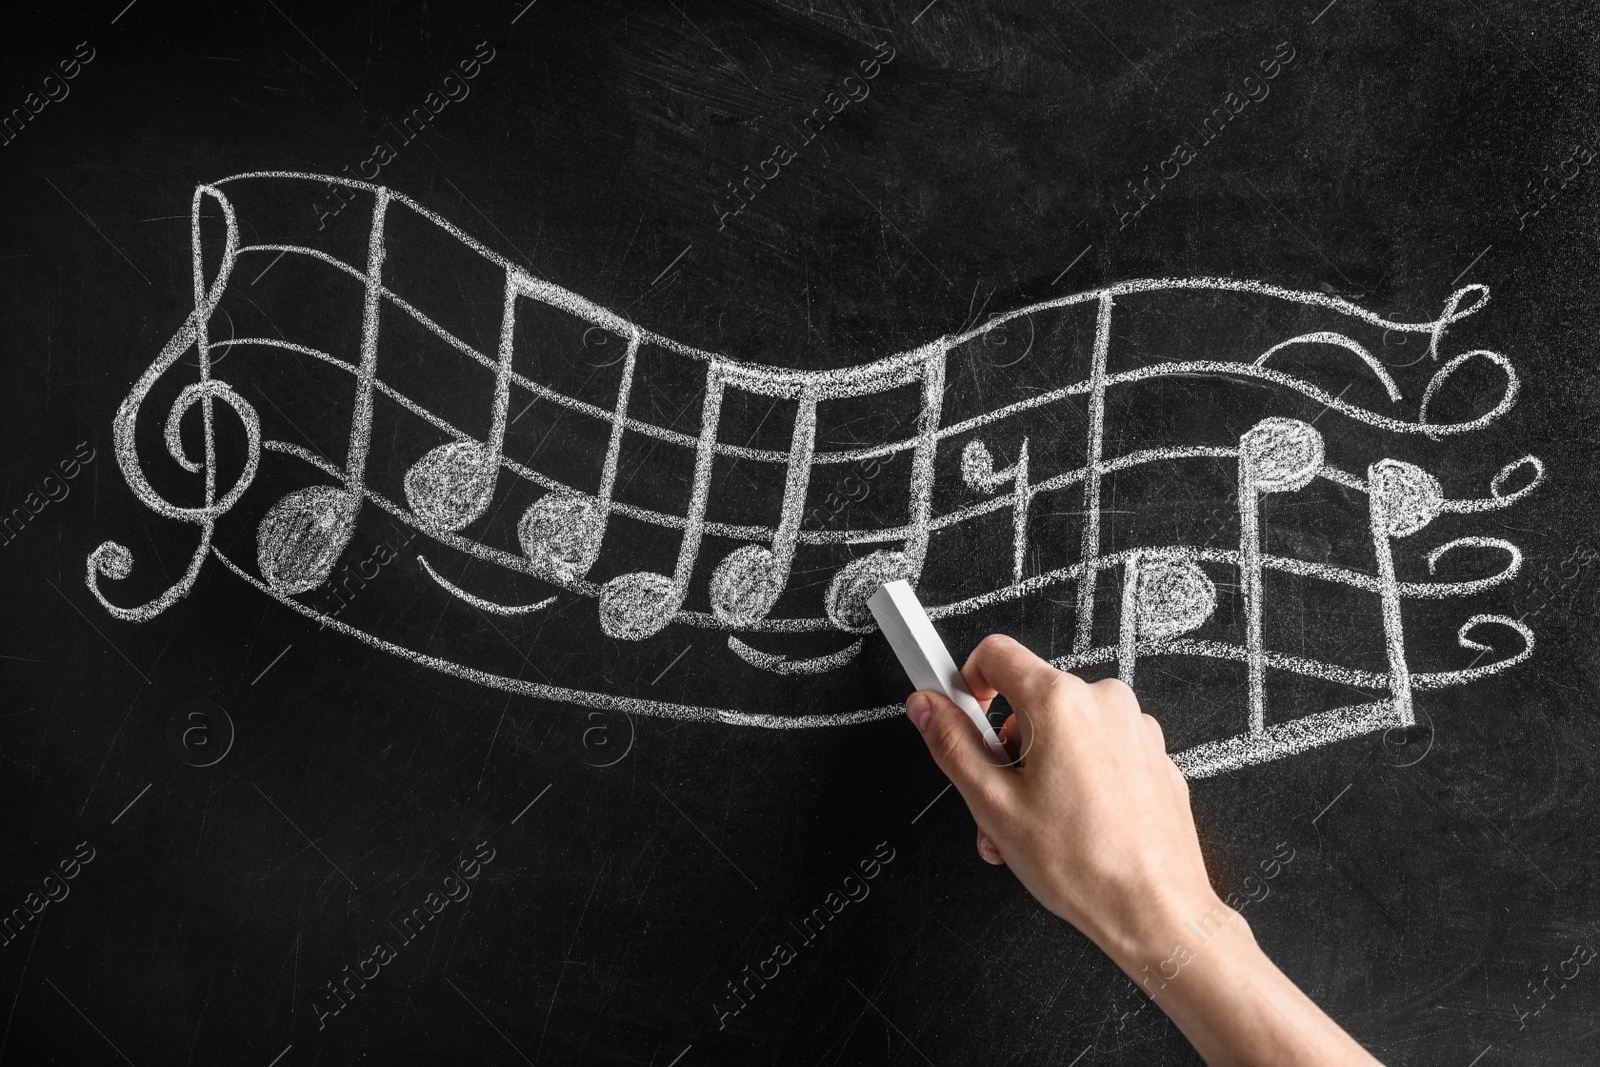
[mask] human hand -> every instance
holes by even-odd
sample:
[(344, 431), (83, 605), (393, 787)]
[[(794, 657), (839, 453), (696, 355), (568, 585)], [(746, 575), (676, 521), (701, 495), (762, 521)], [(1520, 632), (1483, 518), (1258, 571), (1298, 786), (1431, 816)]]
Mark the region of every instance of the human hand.
[(961, 793), (978, 826), (978, 851), (990, 863), (1008, 865), (1037, 900), (1092, 938), (1176, 1023), (1208, 1063), (1296, 1067), (1373, 1067), (1377, 1062), (1271, 963), (1238, 913), (1224, 904), (1210, 886), (1192, 817), (1187, 783), (1165, 751), (1162, 728), (1140, 708), (1132, 691), (1115, 679), (1090, 684), (1055, 668), (1009, 637), (991, 634), (972, 652), (961, 674), (985, 710), (998, 694), (1014, 709), (1000, 732), (1014, 763), (998, 765), (967, 715), (940, 693), (918, 692), (907, 701), (907, 713), (921, 732), (936, 762)]
[(1210, 887), (1190, 810), (1186, 781), (1166, 753), (1160, 724), (1141, 711), (1132, 691), (1116, 680), (1088, 683), (1047, 663), (1009, 636), (990, 635), (972, 652), (961, 673), (985, 711), (997, 695), (1004, 695), (1013, 710), (999, 734), (1018, 762), (999, 767), (960, 708), (936, 692), (915, 693), (906, 705), (937, 763), (959, 790), (978, 824), (978, 851), (989, 863), (1006, 864), (1046, 908), (1074, 924), (1116, 959), (1146, 949), (1157, 951), (1167, 928), (1223, 905)]

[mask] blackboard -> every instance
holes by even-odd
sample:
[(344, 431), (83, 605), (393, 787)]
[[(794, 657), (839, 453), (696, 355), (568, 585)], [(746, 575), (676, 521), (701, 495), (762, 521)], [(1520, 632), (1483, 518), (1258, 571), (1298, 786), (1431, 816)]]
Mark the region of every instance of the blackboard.
[(1094, 678), (1128, 672), (1188, 773), (1212, 877), (1284, 970), (1386, 1063), (1585, 1063), (1595, 1012), (1595, 498), (1593, 14), (1577, 4), (1285, 5), (610, 3), (111, 5), (12, 12), (0, 90), (4, 385), (5, 797), (0, 1063), (1076, 1063), (1195, 1062), (1181, 1036), (1092, 945), (973, 854), (971, 821), (896, 708), (908, 686), (856, 595), (881, 577), (911, 574), (957, 652), (997, 629)]

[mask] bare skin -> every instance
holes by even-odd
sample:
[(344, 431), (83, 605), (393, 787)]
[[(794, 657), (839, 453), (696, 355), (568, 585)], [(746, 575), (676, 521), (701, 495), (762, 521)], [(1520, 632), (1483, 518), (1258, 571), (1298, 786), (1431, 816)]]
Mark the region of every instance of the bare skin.
[(1012, 638), (993, 634), (980, 644), (961, 670), (966, 683), (986, 709), (996, 695), (1004, 695), (1013, 709), (1000, 734), (1019, 763), (999, 767), (962, 710), (936, 692), (913, 693), (906, 709), (940, 767), (961, 793), (978, 826), (978, 853), (989, 863), (1008, 866), (1036, 900), (1091, 938), (1164, 1010), (1210, 1066), (1347, 1067), (1379, 1063), (1277, 969), (1258, 946), (1244, 918), (1223, 903), (1210, 885), (1191, 813), (1187, 783), (1166, 753), (1161, 726), (1141, 710), (1131, 689), (1115, 680), (1087, 683), (1048, 664)]

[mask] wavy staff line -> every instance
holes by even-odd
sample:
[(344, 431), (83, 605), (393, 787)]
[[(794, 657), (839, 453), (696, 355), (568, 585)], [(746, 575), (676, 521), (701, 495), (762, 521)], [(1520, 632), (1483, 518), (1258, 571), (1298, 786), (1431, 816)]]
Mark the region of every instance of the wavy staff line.
[[(1500, 549), (1508, 556), (1503, 571), (1481, 578), (1448, 582), (1397, 582), (1398, 594), (1405, 599), (1446, 599), (1477, 594), (1517, 577), (1523, 562), (1522, 552), (1515, 544), (1498, 538), (1462, 537), (1433, 549), (1428, 561), (1431, 573), (1446, 553), (1465, 547)], [(430, 535), (446, 546), (589, 597), (598, 597), (600, 585), (583, 579), (566, 579), (540, 572), (525, 558), (449, 532), (427, 529), (407, 510), (364, 485), (362, 497), (403, 522)], [(977, 596), (927, 608), (930, 618), (954, 617), (1035, 593), (1080, 577), (1084, 569), (1080, 561)], [(764, 618), (734, 626), (714, 613), (680, 610), (673, 621), (704, 628), (738, 632), (800, 633), (836, 629), (827, 617)], [(1262, 553), (1262, 566), (1296, 576), (1328, 581), (1376, 594), (1383, 588), (1377, 577), (1342, 567)], [(1099, 556), (1096, 571), (1120, 568), (1132, 555), (1157, 553), (1169, 558), (1241, 566), (1238, 549), (1173, 545), (1135, 547)], [(267, 440), (264, 449), (288, 454), (312, 465), (331, 478), (342, 480), (341, 469), (299, 445)]]
[[(1537, 457), (1527, 456), (1507, 465), (1494, 479), (1491, 498), (1443, 501), (1440, 509), (1455, 512), (1481, 511), (1509, 506), (1543, 481), (1545, 467)], [(1139, 451), (1099, 464), (1101, 473), (1125, 470), (1150, 462), (1194, 458), (1232, 458), (1238, 455), (1236, 446), (1173, 446)], [(870, 531), (800, 531), (798, 541), (804, 544), (870, 544), (900, 540), (908, 534), (907, 526)], [(212, 347), (255, 346), (276, 348), (303, 354), (353, 374), (358, 370), (352, 364), (312, 347), (272, 338), (246, 337), (220, 343)], [(423, 420), (463, 442), (474, 438), (426, 409), (377, 378), (373, 387)], [(680, 530), (687, 526), (687, 518), (612, 500), (607, 509), (642, 522)], [(930, 529), (937, 530), (1009, 506), (1009, 497), (992, 497), (934, 518)], [(713, 535), (755, 541), (771, 540), (775, 533), (771, 527), (708, 522), (703, 529)], [(500, 464), (518, 475), (549, 490), (584, 492), (504, 455)], [(1028, 498), (1079, 483), (1087, 474), (1083, 467), (1059, 473), (1029, 487)], [(1500, 486), (1512, 469), (1531, 465), (1536, 473), (1528, 484), (1509, 494), (1500, 495)], [(1366, 492), (1365, 480), (1326, 465), (1319, 473), (1342, 486)], [(1319, 390), (1323, 398), (1336, 399)]]
[[(896, 717), (903, 713), (903, 705), (893, 704), (839, 714), (787, 717), (729, 709), (706, 708), (641, 698), (615, 696), (518, 679), (470, 668), (407, 648), (320, 613), (294, 599), (281, 595), (231, 561), (221, 550), (212, 545), (210, 553), (242, 580), (293, 610), (375, 648), (427, 668), (483, 686), (532, 698), (683, 721), (710, 722), (775, 729), (799, 729), (858, 724)], [(1275, 758), (1397, 723), (1375, 720), (1369, 709), (1391, 707), (1385, 702), (1328, 710), (1270, 726), (1264, 735), (1241, 735), (1193, 746), (1172, 756), (1188, 778), (1200, 778)], [(1114, 645), (1058, 658), (1052, 662), (1063, 669), (1091, 664), (1099, 654), (1115, 655)], [(1527, 648), (1516, 659), (1474, 670), (1473, 677), (1503, 669), (1532, 653), (1531, 637), (1520, 624), (1511, 624), (1531, 640)], [(1329, 725), (1346, 731), (1338, 736), (1328, 736)]]
[[(1374, 366), (1392, 401), (1401, 399), (1396, 384), (1363, 346), (1344, 335), (1323, 331), (1276, 344), (1250, 363), (1230, 361), (1174, 361), (1104, 376), (1106, 387), (1155, 377), (1200, 373), (1266, 381), (1292, 389), (1353, 419), (1396, 432), (1436, 437), (1468, 433), (1487, 425), (1513, 406), (1520, 384), (1510, 363), (1497, 353), (1481, 350), (1458, 356), (1437, 373), (1425, 392), (1419, 420), (1439, 387), (1469, 358), (1486, 358), (1500, 365), (1507, 377), (1507, 390), (1492, 411), (1463, 423), (1430, 424), (1396, 419), (1346, 401), (1292, 375), (1260, 366), (1266, 358), (1290, 344), (1313, 340), (1341, 345), (1361, 353)], [(730, 374), (737, 374), (748, 388), (759, 382), (763, 392), (781, 393), (834, 374), (893, 383), (927, 346), (843, 370), (802, 372), (734, 362), (697, 349), (678, 352), (722, 365)], [(1091, 383), (1085, 379), (938, 429), (935, 437), (940, 440), (982, 427), (1000, 419), (1071, 396), (1089, 393)], [(500, 363), (450, 332), (408, 301), (380, 283), (372, 288), (448, 345), (493, 371)], [(611, 421), (615, 413), (591, 403), (573, 398), (513, 371), (509, 380), (535, 396), (599, 420)], [(916, 447), (916, 436), (878, 446), (820, 453), (815, 463), (844, 463), (893, 455)], [(239, 252), (299, 253), (328, 264), (367, 284), (365, 272), (320, 250), (304, 246), (274, 243), (245, 246)], [(698, 437), (628, 417), (622, 420), (629, 431), (687, 448), (697, 447)], [(788, 457), (785, 451), (717, 443), (713, 453), (760, 462), (784, 464)], [(674, 352), (680, 347), (621, 319), (615, 329), (639, 334), (640, 340)], [(1031, 310), (1066, 305), (1051, 302)], [(563, 290), (574, 302), (589, 303)], [(1121, 291), (1116, 286), (1095, 292)]]
[[(1448, 327), (1482, 309), (1489, 301), (1488, 286), (1472, 282), (1448, 296), (1444, 313), (1437, 319), (1416, 323), (1392, 321), (1342, 298), (1315, 291), (1295, 290), (1259, 281), (1210, 276), (1192, 278), (1130, 280), (1042, 301), (1000, 314), (976, 328), (941, 338), (950, 346), (967, 343), (1015, 319), (1043, 311), (1093, 302), (1102, 298), (1162, 291), (1224, 291), (1270, 297), (1335, 311), (1389, 331), (1431, 334), (1430, 353), (1437, 360), (1437, 345)], [(210, 183), (214, 186), (257, 179), (289, 179), (363, 190), (377, 195), (381, 192), (425, 218), (503, 270), (526, 273), (522, 267), (479, 242), (445, 218), (410, 197), (374, 183), (332, 175), (286, 170), (242, 172)], [(642, 342), (650, 342), (691, 357), (708, 361), (722, 358), (713, 353), (681, 343), (635, 326), (606, 309), (554, 283), (543, 282), (550, 292), (583, 307), (586, 313), (605, 319), (597, 324), (637, 328)], [(749, 363), (741, 365), (762, 374), (793, 375), (793, 369)], [(1460, 306), (1470, 293), (1475, 301), (1463, 310)]]

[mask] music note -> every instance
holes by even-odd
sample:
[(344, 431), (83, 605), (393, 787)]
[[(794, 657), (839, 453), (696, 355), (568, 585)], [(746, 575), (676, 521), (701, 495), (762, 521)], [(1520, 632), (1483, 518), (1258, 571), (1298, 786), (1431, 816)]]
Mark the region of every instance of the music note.
[(595, 496), (572, 490), (553, 490), (533, 503), (519, 520), (518, 537), (521, 548), (536, 570), (564, 583), (583, 577), (597, 560), (608, 523), (641, 337), (638, 328), (609, 316), (598, 316), (585, 305), (571, 299), (547, 283), (519, 277), (523, 294), (546, 302), (603, 327), (622, 331), (627, 338), (615, 403), (610, 412), (608, 446)]
[[(1462, 536), (1425, 552), (1429, 576), (1456, 552), (1496, 552), (1504, 558), (1494, 571), (1466, 579), (1399, 581), (1395, 542), (1426, 529), (1438, 514), (1471, 515), (1509, 507), (1544, 482), (1543, 464), (1529, 456), (1503, 467), (1483, 498), (1448, 499), (1435, 476), (1401, 459), (1353, 459), (1366, 479), (1326, 461), (1320, 434), (1308, 423), (1273, 417), (1253, 426), (1234, 449), (1177, 442), (1108, 456), (1108, 393), (1129, 384), (1198, 375), (1294, 393), (1372, 431), (1436, 440), (1480, 431), (1510, 410), (1521, 385), (1509, 359), (1485, 349), (1452, 356), (1440, 351), (1446, 330), (1485, 306), (1485, 287), (1458, 289), (1433, 321), (1394, 322), (1334, 296), (1227, 278), (1134, 279), (1012, 310), (964, 333), (842, 370), (802, 371), (746, 364), (651, 333), (561, 287), (541, 281), (404, 195), (345, 178), (277, 172), (238, 176), (196, 188), (191, 210), (196, 308), (123, 400), (112, 425), (118, 463), (135, 496), (159, 515), (199, 527), (199, 543), (182, 575), (155, 598), (130, 607), (112, 603), (101, 585), (130, 577), (134, 557), (126, 546), (107, 540), (87, 556), (84, 581), (105, 609), (121, 620), (149, 620), (189, 593), (204, 560), (213, 557), (242, 581), (329, 629), (447, 675), (539, 699), (760, 727), (810, 727), (897, 715), (898, 705), (770, 712), (767, 698), (721, 708), (657, 701), (608, 677), (596, 688), (495, 674), (417, 638), (378, 636), (301, 599), (335, 568), (367, 500), (454, 551), (596, 600), (605, 634), (634, 641), (677, 621), (727, 633), (730, 650), (753, 667), (785, 677), (839, 671), (874, 638), (798, 658), (749, 646), (740, 637), (872, 630), (865, 600), (887, 578), (919, 578), (947, 530), (978, 534), (969, 523), (1008, 506), (1013, 514), (1009, 567), (971, 568), (975, 589), (930, 589), (930, 614), (950, 619), (1076, 583), (1076, 627), (1062, 669), (1097, 668), (1116, 660), (1121, 678), (1133, 683), (1141, 658), (1157, 655), (1248, 663), (1248, 724), (1233, 735), (1202, 741), (1173, 756), (1185, 775), (1207, 776), (1425, 718), (1411, 695), (1470, 683), (1528, 660), (1535, 636), (1522, 620), (1471, 609), (1454, 635), (1462, 661), (1427, 670), (1407, 664), (1405, 600), (1474, 597), (1514, 580), (1524, 559), (1516, 545), (1497, 537)], [(209, 339), (207, 326), (240, 255), (268, 266), (287, 254), (357, 278), (365, 287), (359, 362), (282, 336)], [(1239, 552), (1178, 543), (1115, 552), (1101, 526), (1102, 479), (1147, 466), (1235, 459), (1240, 501)], [(1097, 312), (1092, 361), (1042, 392), (941, 423), (946, 354), (1019, 316), (1079, 314)], [(1127, 370), (1108, 371), (1113, 301), (1189, 291), (1284, 306), (1301, 332), (1268, 348), (1201, 359), (1143, 359)], [(497, 267), (505, 289), (499, 354), (482, 352), (383, 285), (385, 216), (404, 210)], [(243, 347), (313, 359), (356, 379), (349, 447), (342, 466), (297, 442), (265, 439), (254, 408), (212, 373), (217, 349)], [(1265, 572), (1309, 577), (1381, 600), (1388, 665), (1382, 672), (1263, 647)], [(365, 267), (298, 244), (241, 244), (226, 182), (336, 184), (374, 197)], [(495, 378), (489, 433), (479, 439), (377, 377), (378, 310), (405, 315)], [(629, 340), (616, 404), (596, 404), (514, 371), (510, 343), (523, 295), (568, 312), (583, 324)], [(1261, 529), (1266, 494), (1299, 490), (1318, 476), (1367, 495), (1377, 573), (1264, 552)], [(1301, 376), (1277, 353), (1312, 344), (1354, 352), (1397, 404), (1411, 389), (1359, 339), (1320, 320), (1339, 316), (1353, 329), (1421, 334), (1439, 366), (1409, 412), (1368, 409)], [(890, 530), (798, 528), (816, 472), (844, 463), (895, 460), (903, 451), (911, 461), (907, 522)], [(598, 486), (507, 452), (509, 393), (514, 389), (611, 428)], [(166, 450), (184, 471), (204, 474), (203, 499), (185, 506), (158, 495), (146, 476), (133, 431), (146, 396), (190, 347), (201, 379), (180, 389), (167, 417)], [(916, 430), (903, 441), (857, 442), (836, 455), (818, 445), (820, 404), (921, 383), (922, 410)], [(701, 427), (692, 435), (628, 414), (636, 348), (643, 345), (706, 372)], [(625, 433), (695, 456), (694, 490), (683, 513), (613, 500)], [(367, 453), (378, 391), (445, 435), (406, 471), (401, 495), (367, 485)], [(261, 461), (299, 460), (329, 481), (251, 504), (258, 572), (229, 557), (212, 538), (219, 519), (243, 499)], [(728, 387), (795, 402), (795, 427), (786, 449), (718, 442), (718, 416)], [(669, 573), (635, 570), (603, 584), (587, 580), (613, 515), (641, 524), (649, 535), (683, 537)], [(731, 454), (753, 465), (758, 495), (784, 489), (771, 525), (707, 521), (712, 462)], [(1264, 723), (1266, 666), (1377, 695)], [(1075, 490), (1083, 483), (1082, 546), (1027, 545), (1030, 505), (1039, 494)], [(1090, 427), (1082, 462), (1042, 472), (1053, 434), (1024, 413), (1085, 396)], [(1202, 567), (1237, 559), (1246, 621), (1244, 641), (1189, 637), (1215, 613), (1218, 591)], [(1470, 363), (1501, 376), (1500, 395), (1471, 418), (1436, 423), (1429, 407)], [(509, 546), (459, 532), (482, 518), (506, 477), (537, 488)], [(820, 606), (775, 617), (786, 585), (813, 552), (831, 552), (835, 571)], [(959, 472), (968, 487), (989, 497), (932, 514), (935, 445), (963, 441)], [(231, 487), (219, 486), (212, 409), (226, 403), (244, 426), (245, 466)], [(467, 592), (419, 557), (423, 575), (485, 614), (520, 620), (551, 604), (552, 596), (489, 599)], [(1120, 569), (1122, 612), (1111, 644), (1093, 640), (1098, 571)], [(709, 575), (709, 612), (685, 607), (705, 536), (736, 543)], [(221, 266), (209, 284), (201, 268), (201, 205), (212, 200), (227, 226)], [(178, 427), (192, 413), (203, 417), (204, 454), (190, 455)], [(1329, 432), (1330, 447), (1347, 456), (1363, 440)], [(860, 559), (840, 559), (853, 544), (874, 549)], [(1517, 641), (1514, 649), (1490, 638), (1496, 626)]]
[(408, 469), (402, 482), (408, 503), (425, 526), (435, 531), (456, 532), (481, 517), (491, 501), (497, 481), (507, 427), (517, 299), (520, 291), (518, 272), (508, 271), (506, 275), (489, 441), (453, 441), (431, 449)]
[(964, 447), (961, 458), (961, 468), (963, 479), (969, 488), (979, 491), (993, 492), (1009, 480), (1012, 485), (1013, 543), (1012, 562), (1012, 579), (1014, 583), (1022, 580), (1027, 543), (1028, 511), (1031, 500), (1028, 460), (1028, 439), (1024, 437), (1020, 446), (1019, 457), (1015, 464), (1002, 470), (996, 470), (993, 458), (981, 440), (974, 438)]
[(706, 369), (705, 389), (690, 500), (676, 566), (671, 576), (642, 571), (620, 575), (605, 583), (599, 593), (599, 621), (606, 636), (639, 641), (657, 633), (669, 623), (683, 603), (704, 533), (704, 520), (709, 494), (712, 465), (725, 383), (723, 365), (714, 361)]
[(907, 354), (909, 359), (889, 366), (890, 375), (877, 371), (870, 378), (856, 373), (856, 386), (863, 392), (877, 391), (920, 379), (922, 392), (911, 465), (906, 533), (901, 551), (877, 550), (842, 567), (829, 585), (824, 601), (827, 618), (840, 630), (861, 633), (874, 629), (874, 621), (866, 600), (885, 582), (903, 579), (914, 586), (923, 568), (931, 530), (931, 509), (935, 462), (944, 389), (946, 344), (937, 342)]
[(1159, 549), (1147, 553), (1133, 552), (1125, 560), (1119, 626), (1118, 664), (1120, 680), (1131, 687), (1134, 683), (1138, 646), (1141, 640), (1156, 644), (1192, 631), (1209, 619), (1216, 609), (1216, 587), (1207, 574), (1194, 561), (1166, 558)]
[(1265, 729), (1265, 657), (1262, 632), (1263, 591), (1259, 519), (1260, 497), (1268, 493), (1297, 491), (1308, 484), (1322, 467), (1324, 456), (1324, 441), (1313, 425), (1294, 419), (1270, 416), (1256, 424), (1240, 438), (1238, 461), (1238, 500), (1240, 523), (1240, 561), (1241, 587), (1246, 617), (1246, 658), (1248, 677), (1249, 730), (1258, 735)]
[(718, 619), (745, 626), (767, 615), (787, 585), (801, 526), (815, 448), (818, 397), (815, 387), (803, 386), (799, 395), (779, 517), (770, 546), (752, 544), (735, 549), (716, 567), (710, 582), (711, 603)]
[(1440, 513), (1444, 497), (1440, 483), (1428, 472), (1412, 464), (1392, 459), (1383, 459), (1368, 468), (1369, 520), (1376, 556), (1393, 706), (1402, 727), (1415, 724), (1410, 671), (1405, 654), (1400, 596), (1395, 571), (1392, 540), (1403, 538), (1424, 528)]
[(281, 498), (265, 515), (257, 529), (257, 557), (261, 573), (271, 587), (291, 596), (317, 588), (325, 581), (354, 532), (364, 491), (366, 465), (370, 447), (376, 373), (382, 269), (385, 255), (384, 226), (390, 195), (386, 189), (377, 189), (367, 249), (360, 357), (343, 487), (320, 486), (294, 491)]

